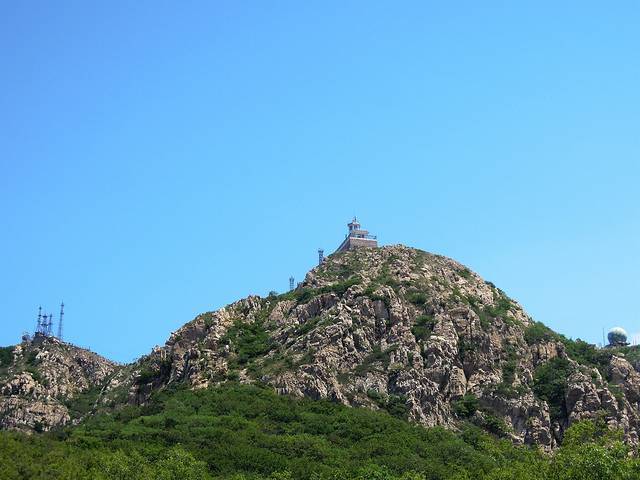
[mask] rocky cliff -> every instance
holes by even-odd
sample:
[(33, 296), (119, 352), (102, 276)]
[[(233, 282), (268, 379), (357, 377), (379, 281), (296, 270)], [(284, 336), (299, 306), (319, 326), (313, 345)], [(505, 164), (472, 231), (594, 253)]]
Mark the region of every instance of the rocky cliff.
[[(267, 383), (280, 393), (313, 398), (329, 398), (344, 404), (382, 409), (428, 426), (440, 424), (454, 429), (467, 420), (517, 443), (536, 444), (550, 450), (560, 443), (566, 428), (577, 419), (593, 418), (623, 430), (627, 441), (637, 447), (640, 409), (640, 376), (632, 364), (640, 355), (636, 348), (598, 349), (584, 342), (570, 340), (533, 321), (519, 304), (461, 264), (444, 257), (401, 246), (354, 250), (329, 256), (324, 263), (308, 273), (303, 283), (294, 291), (264, 298), (252, 296), (214, 312), (204, 313), (172, 334), (168, 341), (134, 364), (119, 369), (106, 362), (91, 384), (85, 377), (85, 384), (102, 385), (93, 407), (110, 407), (124, 402), (145, 403), (154, 392), (176, 384), (199, 388), (228, 381)], [(11, 421), (3, 420), (2, 426), (16, 427), (21, 421), (14, 415)]]
[(28, 431), (45, 431), (79, 419), (91, 410), (95, 401), (100, 395), (101, 388), (107, 384), (119, 367), (115, 364), (94, 353), (61, 341), (55, 338), (38, 335), (32, 340), (26, 341), (16, 346), (3, 349), (3, 361), (0, 365), (0, 428)]

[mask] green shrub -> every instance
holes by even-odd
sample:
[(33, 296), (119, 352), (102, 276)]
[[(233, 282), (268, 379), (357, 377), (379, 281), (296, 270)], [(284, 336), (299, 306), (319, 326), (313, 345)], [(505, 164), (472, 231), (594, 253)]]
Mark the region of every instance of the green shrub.
[(388, 309), (390, 305), (390, 302), (389, 298), (383, 295), (377, 294), (375, 293), (379, 286), (378, 284), (371, 284), (364, 290), (363, 295), (369, 298), (373, 301), (382, 301)]
[(612, 352), (605, 349), (598, 349), (593, 345), (586, 342), (580, 339), (572, 340), (565, 337), (561, 336), (561, 340), (565, 347), (568, 356), (580, 364), (598, 368), (603, 375), (606, 376), (609, 363), (611, 358)]
[(489, 432), (497, 436), (502, 437), (507, 435), (511, 429), (505, 422), (503, 419), (493, 414), (485, 412), (482, 417), (478, 419), (480, 426)]
[(5, 347), (0, 347), (0, 368), (7, 366), (8, 366), (12, 363), (13, 359), (13, 355), (14, 347), (12, 346), (9, 346)]
[(90, 412), (93, 408), (99, 396), (102, 389), (101, 387), (95, 387), (84, 392), (77, 394), (71, 399), (67, 400), (65, 403), (72, 418), (78, 418)]
[(531, 345), (553, 341), (560, 341), (560, 336), (555, 332), (541, 322), (534, 322), (525, 329), (524, 338), (527, 344)]
[(326, 287), (321, 288), (320, 291), (322, 293), (331, 292), (335, 293), (339, 295), (343, 295), (349, 288), (359, 283), (360, 281), (358, 277), (352, 277), (344, 281), (336, 283)]
[(460, 270), (459, 269), (458, 273), (462, 278), (469, 279), (473, 276), (472, 275), (471, 271), (467, 268), (464, 268)]
[(296, 335), (304, 335), (308, 333), (316, 327), (321, 321), (323, 317), (314, 317), (308, 319), (303, 323), (296, 328)]
[(622, 409), (624, 406), (624, 400), (625, 398), (624, 393), (620, 385), (615, 384), (611, 382), (609, 382), (608, 387), (610, 391), (616, 400), (618, 405), (618, 407)]
[(384, 265), (381, 269), (379, 276), (374, 280), (378, 284), (385, 285), (390, 287), (397, 292), (400, 286), (399, 281), (390, 273), (388, 265)]
[(412, 303), (419, 306), (422, 306), (427, 303), (428, 299), (427, 295), (425, 293), (421, 292), (412, 292), (408, 294), (407, 295), (407, 300)]
[(38, 361), (37, 357), (38, 351), (36, 350), (31, 350), (27, 356), (26, 360), (26, 364), (30, 366), (34, 366), (37, 365)]
[(640, 362), (640, 345), (631, 345), (633, 346), (616, 347), (611, 349), (612, 353), (614, 352), (625, 357), (626, 361), (627, 360), (632, 364)]
[(518, 363), (518, 356), (515, 348), (512, 344), (507, 344), (504, 348), (506, 352), (506, 359), (501, 363), (502, 375), (502, 382), (507, 385), (512, 385), (515, 380), (515, 376), (516, 370)]
[(468, 418), (474, 415), (474, 414), (479, 408), (479, 402), (476, 396), (471, 393), (466, 394), (460, 399), (452, 402), (453, 410), (456, 416), (460, 418)]
[(298, 304), (303, 304), (308, 303), (311, 299), (317, 295), (317, 291), (313, 289), (307, 288), (302, 288), (295, 291), (295, 298)]
[(202, 319), (204, 323), (207, 328), (211, 328), (213, 326), (214, 320), (213, 312), (207, 312), (205, 313), (200, 315), (199, 318), (203, 318)]
[(467, 355), (475, 352), (477, 348), (477, 343), (471, 340), (466, 337), (460, 337), (458, 343), (458, 349), (460, 357), (464, 360)]
[(300, 287), (274, 298), (280, 301), (285, 300), (293, 300), (300, 304), (308, 303), (312, 299), (317, 296), (324, 293), (335, 293), (338, 295), (342, 295), (351, 287), (359, 283), (360, 279), (357, 277), (352, 277), (345, 280), (341, 281), (322, 287), (318, 288)]
[(504, 363), (503, 362), (502, 369), (502, 381), (508, 385), (512, 385), (515, 379), (515, 375), (517, 364), (517, 360), (511, 358)]
[(143, 365), (139, 373), (136, 378), (135, 383), (138, 385), (144, 385), (150, 383), (158, 376), (158, 372), (149, 365)]
[(392, 394), (388, 396), (386, 403), (384, 407), (387, 412), (394, 417), (402, 419), (406, 419), (408, 415), (409, 410), (407, 404), (407, 398), (403, 395)]
[(373, 297), (371, 296), (375, 295), (375, 291), (377, 290), (378, 286), (377, 284), (372, 283), (368, 285), (363, 292), (363, 295), (369, 297)]
[(520, 324), (521, 323), (511, 316), (510, 311), (512, 304), (511, 300), (502, 293), (494, 293), (494, 300), (495, 304), (486, 306), (477, 298), (472, 296), (463, 297), (470, 306), (474, 312), (478, 315), (482, 328), (485, 329), (489, 328), (495, 319), (500, 319), (508, 325)]
[(411, 330), (413, 334), (417, 341), (428, 339), (430, 337), (437, 322), (433, 316), (424, 314), (416, 318), (415, 322)]
[(48, 383), (41, 373), (36, 367), (32, 366), (27, 366), (25, 369), (26, 372), (30, 373), (34, 381), (38, 382), (39, 383), (44, 386), (48, 386)]
[(491, 316), (487, 312), (483, 306), (480, 300), (472, 296), (466, 297), (460, 293), (456, 293), (456, 295), (468, 303), (472, 310), (475, 312), (479, 319), (482, 328), (486, 330), (491, 326), (492, 320)]
[(503, 294), (499, 294), (497, 300), (495, 300), (495, 305), (488, 306), (485, 310), (488, 315), (495, 318), (501, 318), (503, 319), (509, 316), (510, 310), (512, 307), (512, 303), (510, 299)]
[(534, 322), (526, 328), (524, 335), (525, 341), (530, 345), (554, 341), (562, 343), (568, 356), (575, 361), (586, 366), (598, 368), (603, 376), (606, 376), (609, 363), (614, 350), (606, 349), (599, 349), (593, 345), (580, 339), (573, 340), (555, 332), (540, 322)]
[(372, 389), (368, 389), (366, 393), (368, 398), (376, 402), (378, 402), (382, 401), (383, 397), (377, 390)]
[(515, 398), (527, 391), (527, 387), (520, 385), (514, 388), (513, 384), (515, 380), (515, 376), (517, 367), (517, 354), (513, 346), (509, 345), (507, 348), (507, 359), (501, 364), (502, 374), (502, 381), (489, 390), (496, 394), (508, 398)]
[(262, 321), (246, 322), (238, 319), (227, 331), (221, 339), (221, 343), (230, 345), (235, 355), (235, 360), (238, 364), (243, 365), (269, 352), (273, 347), (273, 342)]
[(363, 360), (361, 364), (357, 365), (353, 371), (357, 375), (361, 375), (368, 372), (372, 369), (373, 364), (380, 362), (382, 363), (384, 369), (388, 368), (390, 361), (390, 354), (397, 348), (394, 346), (390, 347), (383, 351), (377, 344), (373, 348), (371, 353), (366, 356)]
[(540, 398), (548, 403), (550, 412), (550, 416), (552, 420), (559, 420), (567, 417), (567, 411), (565, 397), (568, 388), (567, 379), (573, 372), (573, 368), (569, 361), (560, 357), (556, 357), (537, 368), (534, 374), (534, 379), (533, 392)]
[(630, 460), (629, 455), (630, 448), (621, 442), (621, 431), (611, 431), (604, 422), (579, 421), (571, 425), (564, 434), (563, 444), (551, 459), (548, 470), (548, 479), (570, 480), (574, 479), (585, 480), (613, 479), (618, 480), (637, 479), (640, 466), (637, 458)]

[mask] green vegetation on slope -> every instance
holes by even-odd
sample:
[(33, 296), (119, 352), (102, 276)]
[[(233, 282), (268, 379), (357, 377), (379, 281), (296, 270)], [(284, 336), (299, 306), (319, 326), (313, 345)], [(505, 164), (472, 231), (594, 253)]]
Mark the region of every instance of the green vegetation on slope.
[(417, 317), (414, 325), (411, 330), (417, 341), (422, 341), (428, 339), (431, 335), (434, 328), (436, 324), (436, 320), (432, 315), (428, 315), (424, 314)]
[(14, 347), (10, 346), (8, 347), (0, 347), (0, 368), (10, 365), (13, 359), (13, 351)]
[(555, 332), (540, 322), (534, 322), (525, 330), (524, 335), (525, 341), (530, 345), (554, 341), (563, 344), (568, 356), (580, 364), (597, 368), (601, 370), (606, 368), (613, 353), (617, 353), (617, 349), (599, 349), (593, 345), (580, 339), (573, 340)]
[(568, 360), (560, 357), (556, 357), (536, 369), (533, 389), (535, 394), (548, 403), (550, 416), (552, 420), (558, 420), (566, 417), (567, 415), (565, 396), (567, 389), (567, 378), (572, 372), (572, 367)]
[(226, 333), (222, 339), (222, 343), (232, 345), (237, 356), (234, 361), (240, 365), (244, 365), (256, 358), (260, 357), (268, 352), (273, 348), (272, 341), (262, 322), (258, 321), (250, 322), (237, 321)]
[[(439, 428), (425, 429), (380, 412), (348, 407), (326, 401), (299, 400), (277, 395), (265, 388), (229, 384), (219, 388), (196, 391), (179, 390), (161, 394), (148, 406), (126, 408), (112, 415), (97, 416), (75, 428), (48, 434), (30, 436), (5, 432), (0, 434), (0, 479), (125, 479), (129, 480), (166, 479), (330, 479), (336, 480), (499, 479), (587, 479), (604, 478), (615, 480), (638, 478), (640, 470), (637, 460), (628, 457), (626, 447), (611, 433), (590, 423), (579, 423), (568, 430), (566, 443), (554, 457), (548, 457), (536, 450), (514, 446), (506, 440), (499, 440), (472, 426), (467, 426), (458, 434)], [(475, 409), (473, 399), (467, 399), (464, 406), (467, 412)]]
[(318, 288), (299, 287), (289, 292), (276, 296), (275, 298), (280, 301), (285, 300), (294, 300), (299, 304), (303, 304), (308, 302), (313, 298), (318, 295), (326, 293), (334, 293), (338, 295), (343, 295), (350, 287), (359, 283), (360, 281), (358, 277), (351, 277), (345, 280), (339, 281), (327, 286)]

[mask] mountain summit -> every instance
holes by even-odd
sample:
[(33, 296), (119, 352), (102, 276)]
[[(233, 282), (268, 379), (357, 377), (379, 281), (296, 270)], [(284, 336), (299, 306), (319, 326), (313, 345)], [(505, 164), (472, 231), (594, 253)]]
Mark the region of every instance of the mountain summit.
[[(350, 249), (331, 255), (309, 273), (299, 287), (282, 295), (251, 296), (216, 311), (202, 314), (172, 334), (166, 343), (130, 366), (114, 367), (86, 391), (94, 392), (93, 412), (127, 403), (145, 404), (155, 392), (177, 385), (198, 389), (231, 381), (266, 384), (282, 394), (314, 398), (326, 398), (347, 405), (383, 409), (426, 426), (441, 425), (454, 429), (466, 420), (517, 443), (536, 444), (550, 450), (561, 443), (565, 429), (574, 421), (593, 417), (623, 430), (627, 441), (637, 446), (640, 411), (640, 376), (636, 371), (638, 352), (634, 347), (598, 349), (584, 342), (567, 339), (531, 319), (517, 302), (457, 261), (404, 246)], [(5, 381), (4, 393), (20, 370), (14, 365), (9, 371), (15, 377)]]

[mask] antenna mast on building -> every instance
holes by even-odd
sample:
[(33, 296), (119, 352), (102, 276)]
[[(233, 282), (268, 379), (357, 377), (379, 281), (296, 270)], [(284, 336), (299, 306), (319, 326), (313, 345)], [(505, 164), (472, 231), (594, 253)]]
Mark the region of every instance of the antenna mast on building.
[(289, 291), (292, 291), (294, 288), (294, 280), (295, 280), (293, 276), (292, 275), (289, 279)]
[(324, 250), (321, 248), (319, 248), (318, 251), (318, 264), (320, 265), (323, 263), (324, 259)]
[(59, 322), (58, 329), (58, 336), (57, 334), (58, 339), (62, 341), (63, 339), (63, 326), (64, 306), (64, 302), (62, 302), (60, 306)]

